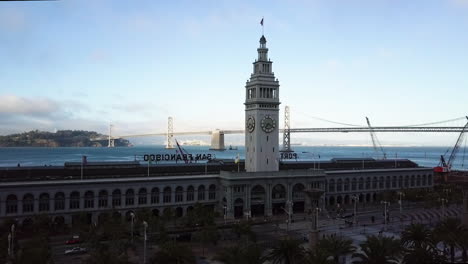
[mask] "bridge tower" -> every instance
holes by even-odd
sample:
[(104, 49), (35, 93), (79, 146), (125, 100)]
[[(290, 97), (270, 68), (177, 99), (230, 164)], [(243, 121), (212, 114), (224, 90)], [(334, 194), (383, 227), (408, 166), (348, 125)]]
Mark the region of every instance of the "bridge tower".
[(258, 57), (253, 64), (253, 72), (246, 84), (245, 117), (246, 124), (245, 141), (246, 150), (245, 155), (245, 167), (247, 172), (272, 171), (279, 171), (279, 154), (279, 131), (277, 126), (279, 114), (279, 83), (272, 70), (272, 62), (268, 57), (268, 49), (266, 46), (266, 38), (262, 35), (259, 48), (257, 49)]
[(281, 152), (293, 152), (292, 148), (291, 150), (290, 139), (290, 111), (289, 106), (285, 106), (284, 121), (283, 141), (283, 150), (282, 148)]
[(166, 149), (174, 149), (173, 140), (172, 142), (173, 134), (173, 119), (172, 117), (168, 117), (168, 130), (167, 134)]
[(115, 147), (115, 142), (113, 138), (112, 137), (112, 132), (113, 124), (109, 124), (109, 132), (108, 141), (108, 145), (109, 149), (111, 147)]

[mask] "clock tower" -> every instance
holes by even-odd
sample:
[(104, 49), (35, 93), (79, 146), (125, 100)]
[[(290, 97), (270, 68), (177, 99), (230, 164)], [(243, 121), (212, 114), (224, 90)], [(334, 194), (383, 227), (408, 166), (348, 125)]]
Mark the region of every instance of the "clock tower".
[(268, 49), (266, 46), (266, 39), (263, 35), (260, 39), (260, 45), (258, 49), (258, 57), (253, 64), (253, 72), (246, 84), (245, 119), (245, 167), (247, 172), (274, 171), (279, 171), (279, 132), (278, 128), (279, 124), (279, 83), (272, 71), (272, 62), (268, 57)]

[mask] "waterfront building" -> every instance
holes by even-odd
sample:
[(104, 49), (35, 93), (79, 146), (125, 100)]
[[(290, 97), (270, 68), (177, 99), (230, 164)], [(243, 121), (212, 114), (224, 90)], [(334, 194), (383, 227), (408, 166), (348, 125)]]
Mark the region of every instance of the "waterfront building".
[(305, 214), (309, 206), (305, 198), (304, 189), (322, 189), (325, 193), (322, 200), (316, 201), (325, 207), (348, 206), (355, 202), (351, 197), (355, 195), (359, 203), (373, 203), (378, 201), (380, 193), (405, 189), (433, 187), (433, 168), (421, 167), (408, 160), (340, 159), (315, 163), (280, 160), (278, 120), (279, 112), (279, 83), (274, 75), (266, 44), (266, 38), (261, 36), (258, 57), (253, 64), (253, 73), (246, 85), (245, 116), (245, 144), (246, 148), (245, 161), (238, 162), (222, 160), (213, 160), (206, 164), (183, 164), (147, 166), (136, 163), (89, 163), (86, 167), (86, 177), (81, 180), (79, 164), (66, 164), (62, 167), (10, 168), (0, 168), (0, 220), (13, 218), (24, 224), (30, 224), (34, 215), (47, 214), (58, 223), (73, 223), (75, 218), (85, 213), (90, 223), (99, 221), (99, 216), (106, 212), (123, 217), (143, 208), (148, 208), (156, 215), (161, 215), (166, 210), (173, 210), (177, 217), (184, 216), (197, 202), (216, 211), (230, 219), (248, 217), (264, 218), (284, 214), (289, 205), (293, 214)]

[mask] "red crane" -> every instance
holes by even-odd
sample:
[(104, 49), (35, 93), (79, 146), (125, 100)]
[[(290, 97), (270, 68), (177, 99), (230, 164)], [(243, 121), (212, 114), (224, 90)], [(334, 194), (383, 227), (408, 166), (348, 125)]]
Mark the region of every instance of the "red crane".
[[(441, 155), (440, 160), (439, 166), (438, 166), (434, 168), (434, 172), (443, 174), (445, 182), (447, 180), (446, 175), (447, 173), (451, 172), (451, 168), (453, 164), (461, 145), (464, 140), (465, 136), (465, 132), (467, 132), (468, 130), (468, 122), (467, 122), (463, 128), (458, 138), (454, 147), (453, 148), (447, 163), (444, 157), (444, 155)], [(468, 116), (466, 116), (467, 120), (468, 120)]]

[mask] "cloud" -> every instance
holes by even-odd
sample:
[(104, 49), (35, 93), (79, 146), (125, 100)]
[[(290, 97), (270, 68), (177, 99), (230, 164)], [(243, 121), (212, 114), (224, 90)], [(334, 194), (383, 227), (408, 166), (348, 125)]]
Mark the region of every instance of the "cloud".
[(44, 98), (31, 98), (21, 97), (13, 95), (0, 95), (0, 114), (17, 114), (37, 116), (38, 115), (48, 115), (59, 110), (60, 107), (58, 103), (50, 99)]

